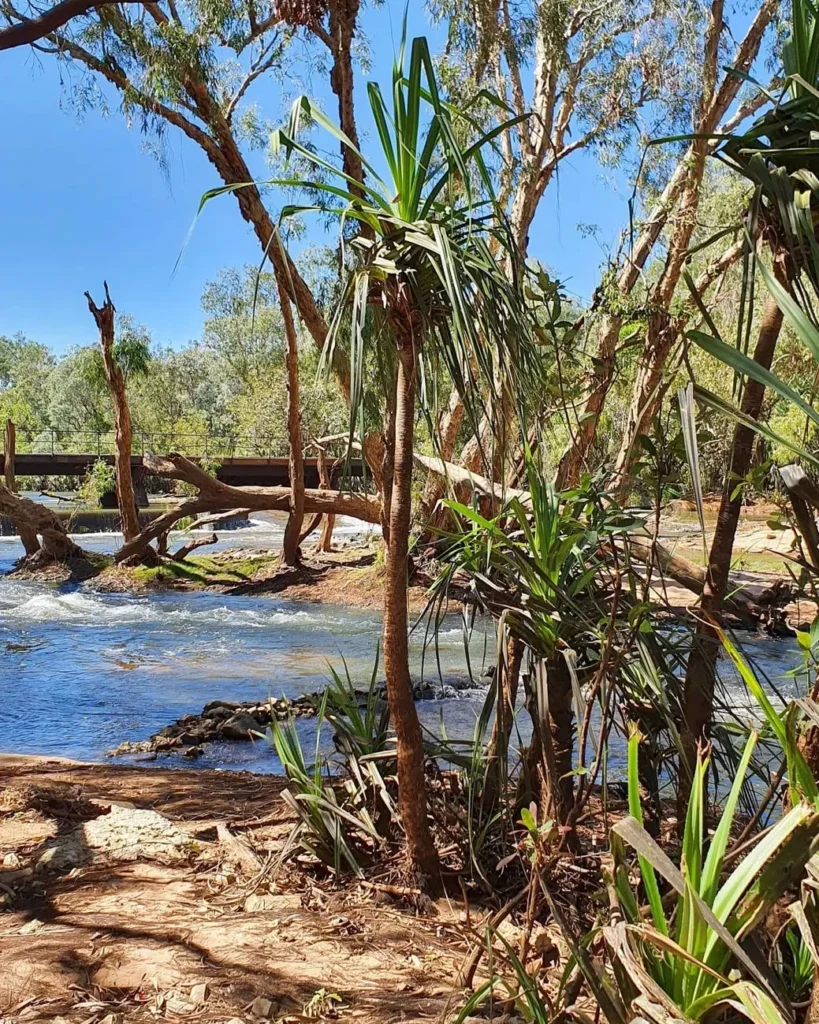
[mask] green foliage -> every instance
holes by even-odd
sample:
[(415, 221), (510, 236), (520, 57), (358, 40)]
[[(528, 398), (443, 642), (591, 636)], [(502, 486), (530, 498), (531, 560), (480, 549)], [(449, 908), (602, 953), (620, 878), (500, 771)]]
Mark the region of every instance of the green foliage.
[(42, 425), (42, 413), (47, 401), (45, 382), (54, 365), (54, 358), (46, 347), (29, 340), (21, 335), (12, 338), (0, 337), (0, 420), (12, 419), (22, 431), (37, 431)]
[[(757, 737), (751, 733), (717, 828), (708, 842), (705, 824), (705, 780), (709, 759), (699, 757), (684, 831), (680, 869), (676, 868), (642, 827), (641, 799), (637, 771), (637, 749), (641, 738), (634, 732), (629, 743), (629, 809), (632, 816), (614, 826), (612, 839), (613, 865), (612, 883), (626, 923), (603, 930), (619, 964), (618, 981), (624, 994), (636, 992), (661, 1000), (667, 1012), (698, 1020), (720, 1005), (741, 1008), (754, 1020), (785, 1020), (788, 1014), (767, 979), (740, 946), (794, 881), (799, 880), (818, 843), (819, 813), (807, 803), (796, 803), (725, 878), (725, 860), (739, 797)], [(641, 879), (650, 910), (650, 924), (645, 922), (637, 895), (630, 884), (624, 842), (636, 849)], [(660, 878), (676, 891), (676, 907), (661, 897)], [(740, 969), (742, 980), (727, 977), (732, 967)], [(766, 1007), (764, 1016), (752, 1011), (752, 1007)]]
[(91, 466), (83, 478), (77, 492), (81, 501), (90, 505), (99, 505), (103, 495), (115, 491), (116, 481), (114, 468), (106, 461), (98, 459)]
[(606, 564), (600, 545), (625, 535), (641, 521), (610, 502), (589, 480), (583, 488), (559, 493), (530, 458), (528, 465), (529, 490), (525, 496), (511, 498), (494, 518), (487, 519), (474, 509), (456, 502), (447, 502), (457, 517), (460, 531), (447, 537), (440, 556), (445, 566), (435, 588), (436, 598), (443, 600), (457, 573), (467, 573), (474, 582), (475, 591), (485, 609), (497, 615), (505, 610), (510, 630), (540, 657), (552, 657), (561, 641), (572, 646), (584, 636), (595, 637), (599, 618), (605, 615)]
[[(381, 151), (371, 160), (305, 96), (294, 104), (288, 130), (274, 133), (272, 150), (305, 160), (319, 173), (313, 181), (295, 175), (270, 182), (288, 188), (305, 188), (325, 198), (314, 206), (286, 206), (281, 213), (286, 219), (311, 210), (336, 218), (341, 225), (358, 222), (363, 231), (349, 243), (355, 262), (345, 280), (323, 351), (326, 365), (338, 355), (341, 334), (349, 332), (349, 358), (351, 374), (350, 435), (361, 431), (370, 353), (376, 347), (375, 363), (386, 367), (394, 362), (394, 346), (407, 347), (411, 335), (414, 358), (418, 360), (421, 406), (428, 411), (433, 407), (433, 382), (445, 372), (466, 401), (469, 422), (476, 428), (481, 414), (476, 377), (493, 393), (502, 377), (512, 384), (525, 379), (532, 326), (521, 289), (521, 267), (515, 265), (516, 251), (495, 203), (483, 152), (521, 117), (495, 125), (468, 146), (459, 145), (454, 126), (461, 120), (469, 124), (470, 112), (458, 110), (441, 98), (426, 39), (413, 40), (407, 68), (403, 41), (393, 69), (392, 110), (388, 106), (377, 83), (369, 83), (368, 97)], [(357, 184), (297, 139), (304, 120), (314, 123), (360, 158), (368, 176), (361, 196)], [(383, 163), (389, 171), (385, 182), (375, 165)], [(207, 193), (202, 203), (235, 187)], [(514, 272), (509, 274), (500, 259), (506, 257)]]
[[(380, 688), (376, 684), (379, 660), (376, 654), (368, 689), (363, 693), (355, 688), (345, 661), (343, 676), (331, 666), (331, 678), (318, 707), (316, 745), (312, 767), (308, 767), (294, 719), (284, 724), (274, 720), (271, 724), (271, 740), (292, 786), (282, 794), (299, 818), (282, 853), (282, 859), (300, 849), (308, 852), (338, 873), (346, 869), (361, 875), (362, 859), (368, 859), (380, 844), (396, 813), (395, 801), (380, 766), (387, 766), (391, 776), (395, 769), (395, 752), (389, 732), (389, 711)], [(322, 727), (325, 722), (332, 728), (334, 745), (341, 757), (342, 776), (324, 779), (320, 746)]]

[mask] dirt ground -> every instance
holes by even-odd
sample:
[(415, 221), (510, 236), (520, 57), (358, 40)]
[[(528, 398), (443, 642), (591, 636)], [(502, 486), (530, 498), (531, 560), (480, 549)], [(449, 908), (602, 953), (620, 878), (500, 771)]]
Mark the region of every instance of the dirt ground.
[(434, 903), (369, 885), (350, 884), (339, 892), (300, 873), (275, 870), (276, 855), (290, 827), (290, 813), (280, 797), (283, 779), (246, 773), (93, 765), (28, 757), (0, 756), (0, 1018), (5, 1022), (42, 1021), (100, 1024), (161, 1020), (215, 1022), (338, 1020), (377, 1024), (444, 1021), (460, 999), (455, 975), (472, 940), (463, 907), (445, 900)]

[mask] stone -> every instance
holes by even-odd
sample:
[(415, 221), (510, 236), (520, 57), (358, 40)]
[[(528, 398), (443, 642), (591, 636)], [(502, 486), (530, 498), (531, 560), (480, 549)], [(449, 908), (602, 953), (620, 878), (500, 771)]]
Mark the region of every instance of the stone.
[(183, 1015), (189, 1014), (195, 1011), (196, 1005), (182, 996), (178, 993), (173, 991), (166, 994), (165, 1002), (165, 1009), (172, 1014)]
[(225, 711), (234, 712), (241, 706), (238, 702), (232, 702), (221, 700), (215, 700), (209, 702), (204, 706), (202, 714), (205, 717), (211, 717), (214, 712), (221, 714)]
[(193, 759), (203, 756), (204, 751), (201, 745), (193, 745), (185, 748), (183, 752), (184, 758)]
[(275, 910), (280, 904), (276, 897), (256, 894), (251, 894), (246, 899), (243, 908), (245, 913), (267, 912)]
[(66, 872), (87, 862), (90, 858), (90, 853), (83, 839), (81, 834), (73, 833), (65, 836), (57, 838), (42, 854), (37, 861), (36, 870), (41, 871)]
[(245, 712), (238, 712), (228, 719), (221, 725), (220, 732), (223, 738), (235, 740), (247, 740), (251, 738), (251, 733), (259, 730), (259, 724), (253, 716)]
[(187, 860), (190, 852), (190, 836), (166, 817), (152, 810), (112, 807), (110, 813), (84, 823), (79, 831), (86, 847), (116, 861), (154, 860), (163, 863), (176, 863)]
[(38, 933), (43, 927), (43, 922), (35, 918), (33, 918), (19, 929), (19, 934), (24, 935), (32, 935)]
[(272, 1015), (274, 1010), (274, 1003), (268, 998), (261, 996), (257, 996), (254, 1000), (251, 1008), (251, 1012), (253, 1016), (265, 1019), (269, 1019)]
[(190, 993), (190, 999), (194, 1004), (201, 1005), (207, 1002), (210, 994), (208, 983), (204, 982), (193, 986)]
[(19, 856), (14, 852), (10, 852), (3, 857), (3, 867), (11, 870), (18, 869), (22, 866)]

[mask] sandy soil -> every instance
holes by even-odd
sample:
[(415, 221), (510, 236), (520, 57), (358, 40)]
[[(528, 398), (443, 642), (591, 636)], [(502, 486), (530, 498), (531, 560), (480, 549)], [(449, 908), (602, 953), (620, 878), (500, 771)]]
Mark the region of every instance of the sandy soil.
[[(114, 1024), (161, 1019), (218, 1022), (348, 1020), (368, 1024), (444, 1020), (458, 999), (455, 976), (467, 946), (460, 907), (444, 901), (414, 906), (376, 889), (352, 885), (339, 892), (299, 875), (276, 873), (270, 865), (289, 828), (289, 811), (279, 797), (284, 780), (236, 772), (168, 771), (0, 755), (0, 1018)], [(341, 996), (342, 1003), (306, 1009), (321, 990)]]

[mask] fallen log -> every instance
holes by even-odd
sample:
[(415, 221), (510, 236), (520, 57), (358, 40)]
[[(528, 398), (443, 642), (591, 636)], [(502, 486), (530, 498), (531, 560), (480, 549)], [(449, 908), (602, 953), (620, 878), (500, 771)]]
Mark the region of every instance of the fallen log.
[(45, 506), (15, 493), (3, 484), (0, 484), (0, 513), (13, 521), (20, 535), (24, 533), (41, 538), (41, 549), (29, 556), (43, 560), (65, 561), (71, 558), (86, 558), (85, 552), (71, 540), (61, 519), (50, 509)]
[[(196, 488), (198, 493), (157, 518), (115, 553), (115, 561), (120, 562), (130, 558), (143, 556), (150, 543), (182, 518), (203, 513), (216, 513), (239, 508), (251, 511), (290, 510), (290, 487), (238, 487), (225, 484), (211, 476), (197, 465), (178, 453), (165, 456), (146, 455), (143, 460), (146, 472), (151, 475), (182, 481)], [(325, 490), (307, 489), (305, 493), (305, 511), (312, 514), (318, 513), (340, 515), (375, 524), (380, 523), (381, 505), (378, 499), (364, 495)]]
[[(776, 580), (772, 584), (762, 583), (751, 586), (734, 578), (729, 581), (729, 591), (724, 602), (725, 609), (745, 624), (757, 625), (763, 620), (770, 623), (773, 628), (778, 629), (780, 625), (776, 611), (791, 600), (790, 588), (784, 580)], [(670, 578), (687, 590), (699, 596), (703, 593), (707, 575), (705, 568), (669, 550), (660, 543), (649, 538), (629, 534), (627, 544), (631, 557), (645, 564), (654, 563), (663, 575)]]
[(429, 471), (446, 478), (454, 485), (465, 484), (482, 494), (503, 501), (516, 497), (525, 503), (531, 501), (531, 496), (528, 491), (511, 487), (505, 487), (465, 468), (439, 458), (430, 457), (416, 452), (413, 457), (416, 464)]
[(193, 539), (179, 548), (174, 552), (170, 554), (170, 558), (175, 561), (183, 561), (190, 553), (199, 548), (217, 543), (218, 539), (216, 533), (212, 533), (203, 537)]
[(235, 519), (242, 519), (247, 518), (251, 510), (247, 508), (237, 508), (211, 515), (202, 516), (198, 518), (193, 525), (198, 529), (207, 525), (217, 525)]

